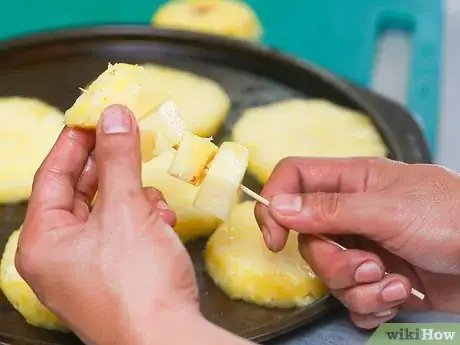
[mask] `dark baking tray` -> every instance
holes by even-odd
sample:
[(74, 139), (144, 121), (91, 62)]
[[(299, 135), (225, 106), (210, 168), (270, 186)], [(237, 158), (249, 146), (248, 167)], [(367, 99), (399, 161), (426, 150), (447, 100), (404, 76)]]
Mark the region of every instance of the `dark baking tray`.
[[(37, 97), (64, 110), (70, 107), (80, 92), (78, 87), (84, 87), (106, 68), (108, 62), (120, 62), (139, 63), (152, 62), (191, 71), (217, 81), (224, 87), (232, 101), (230, 116), (217, 137), (222, 138), (228, 136), (230, 129), (245, 108), (294, 97), (309, 97), (322, 98), (367, 114), (371, 117), (391, 151), (390, 158), (412, 163), (431, 162), (431, 157), (422, 131), (409, 112), (403, 108), (373, 93), (349, 84), (310, 64), (299, 62), (268, 48), (208, 35), (180, 31), (158, 30), (143, 26), (110, 26), (52, 32), (1, 43), (0, 48), (0, 96), (22, 96)], [(188, 246), (196, 267), (201, 293), (201, 308), (206, 317), (217, 324), (239, 335), (259, 342), (269, 339), (317, 319), (339, 305), (334, 299), (328, 298), (304, 309), (284, 310), (272, 310), (230, 300), (212, 282), (204, 272), (201, 257), (204, 242), (198, 241)], [(81, 344), (74, 336), (45, 331), (27, 325), (0, 294), (0, 343), (11, 344)], [(21, 224), (27, 204), (0, 206), (0, 249), (4, 245), (9, 234)], [(248, 176), (245, 183), (256, 190), (261, 188)]]

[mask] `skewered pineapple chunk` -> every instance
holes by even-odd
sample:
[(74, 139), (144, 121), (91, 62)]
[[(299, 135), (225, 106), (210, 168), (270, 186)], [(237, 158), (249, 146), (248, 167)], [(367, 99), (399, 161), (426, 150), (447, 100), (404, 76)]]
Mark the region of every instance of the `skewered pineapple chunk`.
[(139, 120), (139, 126), (142, 151), (142, 158), (144, 162), (148, 162), (155, 156), (157, 156), (171, 148), (171, 147), (177, 149), (182, 139), (186, 126), (185, 122), (178, 113), (178, 109), (173, 101), (167, 101), (154, 110), (148, 113), (146, 116)]
[(17, 311), (23, 316), (27, 323), (37, 327), (64, 332), (69, 332), (62, 322), (49, 310), (43, 306), (29, 286), (18, 273), (15, 266), (15, 254), (17, 249), (20, 230), (12, 232), (5, 247), (0, 264), (0, 286), (6, 298)]
[[(193, 202), (198, 192), (199, 188), (172, 176), (167, 172), (173, 160), (175, 152), (171, 147), (169, 151), (161, 154), (142, 166), (142, 181), (144, 187), (150, 186), (159, 189), (163, 194), (167, 203), (176, 214), (176, 224), (174, 229), (184, 243), (200, 237), (207, 237), (214, 231), (221, 222), (221, 220), (209, 213), (193, 207)], [(239, 190), (235, 197), (235, 204), (239, 202), (240, 198)]]
[(272, 253), (266, 246), (254, 215), (255, 202), (246, 201), (235, 207), (226, 221), (222, 223), (209, 239), (204, 254), (205, 264), (207, 271), (216, 284), (232, 299), (239, 299), (262, 306), (283, 308), (302, 307), (310, 304), (324, 297), (327, 293), (327, 288), (313, 272), (309, 266), (302, 258), (298, 250), (297, 233), (290, 233), (286, 247), (280, 253)]
[(168, 171), (170, 175), (196, 186), (200, 184), (205, 174), (205, 168), (213, 158), (218, 149), (218, 148), (215, 144), (211, 142), (211, 138), (204, 138), (197, 136), (187, 131), (184, 135), (170, 167)]
[(219, 148), (209, 166), (193, 204), (196, 208), (210, 213), (223, 220), (225, 220), (232, 208), (234, 201), (235, 194), (239, 189), (245, 174), (249, 157), (249, 151), (241, 144), (234, 142), (224, 142)]

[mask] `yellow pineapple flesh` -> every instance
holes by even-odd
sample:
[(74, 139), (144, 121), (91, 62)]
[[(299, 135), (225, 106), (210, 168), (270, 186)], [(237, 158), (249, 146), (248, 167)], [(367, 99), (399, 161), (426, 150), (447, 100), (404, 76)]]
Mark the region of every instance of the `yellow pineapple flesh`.
[(256, 14), (249, 5), (242, 1), (226, 0), (184, 0), (180, 1), (171, 1), (162, 6), (155, 14), (152, 19), (153, 25), (159, 27), (195, 31), (253, 41), (260, 41), (262, 33), (262, 26)]
[(190, 132), (186, 132), (184, 135), (169, 169), (169, 174), (193, 185), (198, 186), (204, 176), (206, 167), (212, 159), (219, 148), (211, 141), (211, 138), (204, 138), (197, 136)]
[[(168, 170), (174, 158), (175, 150), (170, 148), (169, 151), (165, 152), (142, 165), (142, 179), (144, 187), (154, 187), (160, 190), (163, 194), (168, 204), (175, 213), (177, 222), (174, 228), (183, 242), (187, 242), (197, 238), (209, 236), (217, 227), (222, 221), (211, 213), (199, 209), (193, 206), (193, 202), (198, 192), (199, 188), (170, 175)], [(240, 193), (238, 191), (234, 198), (234, 205), (239, 202)]]
[(150, 98), (146, 88), (148, 77), (143, 66), (134, 65), (122, 63), (118, 63), (113, 65), (109, 64), (108, 68), (91, 83), (82, 93), (71, 107), (65, 113), (65, 124), (70, 127), (96, 128), (99, 119), (104, 109), (113, 104), (120, 104), (129, 108), (137, 119), (143, 118), (154, 105)]
[(139, 128), (141, 140), (141, 144), (143, 157), (143, 161), (146, 162), (171, 148), (177, 149), (182, 139), (183, 134), (187, 127), (183, 119), (179, 114), (177, 107), (173, 101), (166, 101), (157, 108), (151, 111), (139, 121)]
[(245, 174), (249, 157), (249, 151), (242, 145), (235, 142), (223, 142), (219, 148), (213, 159), (209, 165), (205, 176), (200, 185), (200, 187), (193, 204), (197, 208), (210, 213), (223, 220), (226, 218), (232, 207), (235, 194), (239, 189)]
[(326, 296), (328, 292), (326, 285), (317, 277), (299, 253), (297, 241), (297, 233), (291, 232), (285, 249), (278, 253), (274, 253), (267, 249), (254, 215), (255, 202), (246, 201), (235, 207), (226, 221), (220, 225), (208, 240), (204, 255), (207, 272), (218, 286), (231, 298), (237, 300), (242, 300), (262, 306), (281, 308), (304, 307)]
[(67, 328), (56, 315), (44, 306), (41, 303), (28, 285), (18, 273), (15, 266), (15, 255), (18, 245), (20, 230), (12, 232), (5, 247), (0, 264), (0, 287), (7, 299), (15, 310), (19, 312), (28, 324), (45, 329), (64, 332), (70, 332)]
[(14, 203), (27, 200), (31, 194), (34, 175), (55, 143), (64, 126), (64, 120), (62, 112), (58, 109), (37, 99), (22, 97), (2, 97), (0, 101), (0, 120), (2, 124), (0, 128), (0, 203)]

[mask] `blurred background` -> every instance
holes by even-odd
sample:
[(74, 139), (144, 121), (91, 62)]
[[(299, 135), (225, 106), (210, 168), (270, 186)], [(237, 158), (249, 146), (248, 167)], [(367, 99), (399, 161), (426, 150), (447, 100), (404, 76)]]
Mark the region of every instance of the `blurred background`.
[[(254, 10), (263, 27), (261, 42), (298, 58), (310, 61), (350, 81), (374, 90), (408, 107), (420, 121), (437, 162), (460, 172), (460, 156), (457, 152), (460, 138), (457, 132), (460, 127), (459, 111), (456, 102), (460, 95), (460, 40), (460, 0), (246, 0), (247, 4)], [(55, 29), (106, 24), (139, 24), (152, 25), (152, 16), (168, 1), (156, 0), (3, 0), (0, 12), (0, 41), (28, 34)]]

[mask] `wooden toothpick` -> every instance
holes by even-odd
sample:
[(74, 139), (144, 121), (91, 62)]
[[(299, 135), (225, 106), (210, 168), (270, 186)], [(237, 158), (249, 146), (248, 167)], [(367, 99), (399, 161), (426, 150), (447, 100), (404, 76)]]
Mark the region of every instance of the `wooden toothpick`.
[[(269, 206), (269, 201), (250, 189), (243, 185), (240, 185), (240, 189), (246, 194), (252, 198), (256, 201), (266, 206)], [(341, 250), (345, 251), (348, 249), (323, 235), (317, 234), (316, 234), (312, 236), (314, 236), (341, 249)], [(423, 293), (413, 288), (411, 290), (411, 294), (420, 299), (420, 300), (424, 300), (425, 296)], [(384, 275), (388, 274), (386, 271)]]

